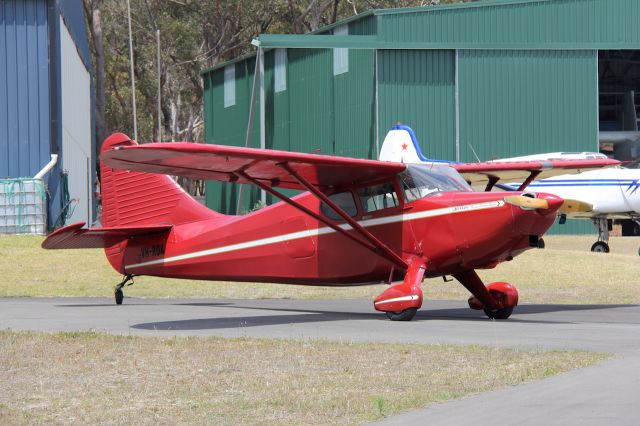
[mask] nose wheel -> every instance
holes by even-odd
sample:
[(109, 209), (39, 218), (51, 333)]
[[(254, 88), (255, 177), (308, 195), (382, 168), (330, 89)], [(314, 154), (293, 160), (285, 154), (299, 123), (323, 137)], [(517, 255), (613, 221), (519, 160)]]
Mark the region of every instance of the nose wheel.
[(598, 229), (598, 240), (591, 247), (591, 251), (599, 253), (609, 253), (610, 249), (608, 244), (609, 236), (609, 226), (608, 222), (606, 218), (596, 218), (592, 220), (594, 224)]
[(603, 253), (609, 253), (610, 251), (609, 245), (606, 242), (602, 241), (597, 241), (591, 246), (591, 250), (592, 252)]

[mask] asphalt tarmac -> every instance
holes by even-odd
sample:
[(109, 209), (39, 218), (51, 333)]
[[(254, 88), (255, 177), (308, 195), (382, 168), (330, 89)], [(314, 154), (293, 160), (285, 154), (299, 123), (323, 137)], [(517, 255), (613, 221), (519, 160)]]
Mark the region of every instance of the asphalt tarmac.
[(11, 298), (0, 300), (0, 329), (51, 331), (93, 330), (126, 335), (260, 337), (349, 341), (478, 344), (496, 347), (496, 357), (502, 347), (536, 349), (579, 349), (614, 353), (615, 357), (598, 365), (518, 386), (511, 387), (434, 405), (386, 419), (378, 424), (481, 425), (640, 425), (640, 305), (520, 305), (508, 321), (493, 321), (468, 308), (463, 301), (427, 301), (412, 322), (391, 322), (382, 314), (374, 312), (370, 300), (170, 300), (126, 299), (124, 305), (116, 306), (112, 299), (80, 298), (49, 299)]

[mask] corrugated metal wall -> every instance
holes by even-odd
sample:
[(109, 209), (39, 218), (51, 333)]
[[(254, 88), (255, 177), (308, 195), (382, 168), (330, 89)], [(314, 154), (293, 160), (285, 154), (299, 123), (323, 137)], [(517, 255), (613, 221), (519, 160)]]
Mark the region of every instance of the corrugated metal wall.
[[(376, 138), (381, 143), (389, 127), (399, 121), (414, 127), (425, 154), (433, 158), (455, 159), (457, 141), (462, 160), (475, 161), (470, 146), (484, 159), (556, 150), (597, 150), (597, 49), (639, 49), (640, 37), (636, 22), (640, 12), (640, 2), (634, 0), (535, 0), (522, 0), (378, 11), (348, 22), (350, 35), (377, 35), (380, 43), (390, 43), (399, 50), (363, 51), (350, 50), (349, 73), (333, 76), (331, 50), (293, 49), (288, 50), (287, 91), (273, 94), (272, 76), (267, 78), (267, 147), (373, 158), (377, 157)], [(226, 111), (213, 118), (208, 114), (204, 126), (229, 125)], [(592, 232), (589, 223), (560, 227), (565, 233)], [(216, 86), (212, 84), (205, 106), (215, 104)], [(205, 73), (205, 80), (221, 78), (222, 68)], [(267, 75), (273, 71), (273, 60), (267, 52)], [(339, 24), (317, 31), (327, 34)], [(416, 50), (414, 42), (432, 50)]]
[[(231, 65), (235, 67), (235, 105), (224, 107), (224, 69), (205, 75), (205, 115), (207, 124), (205, 128), (205, 142), (210, 143), (237, 146), (245, 145), (250, 100), (255, 64), (255, 58), (245, 61), (241, 61)], [(246, 185), (241, 191), (239, 185), (216, 182), (206, 182), (206, 202), (209, 207), (215, 210), (235, 214), (238, 203), (238, 197), (242, 195), (241, 209), (248, 209), (258, 200), (258, 191), (252, 186)], [(259, 147), (259, 124), (256, 118), (252, 139), (249, 146)], [(255, 117), (259, 117), (257, 107)]]
[(640, 14), (640, 2), (636, 0), (538, 0), (530, 1), (498, 2), (494, 5), (481, 2), (454, 6), (427, 7), (406, 13), (391, 10), (379, 12), (381, 19), (378, 26), (380, 39), (391, 42), (427, 42), (455, 47), (467, 47), (471, 45), (476, 48), (491, 47), (504, 48), (530, 46), (548, 46), (558, 42), (576, 48), (607, 48), (611, 49), (636, 48), (640, 42), (640, 33), (638, 29), (638, 18)]
[[(265, 124), (267, 148), (371, 158), (378, 157), (375, 142), (375, 109), (374, 52), (349, 50), (349, 72), (333, 76), (333, 51), (329, 49), (288, 49), (286, 53), (286, 89), (275, 93), (274, 88), (274, 78), (275, 50), (265, 52)], [(224, 108), (224, 67), (212, 70), (203, 75), (205, 86), (205, 142), (210, 143), (244, 146), (255, 61), (254, 57), (235, 62), (236, 92), (236, 105)], [(227, 213), (236, 213), (238, 185), (206, 182), (206, 203), (210, 208)], [(376, 21), (375, 16), (349, 24), (349, 34), (365, 34), (375, 30)], [(242, 191), (241, 212), (251, 209), (260, 198), (259, 191), (247, 185)], [(259, 108), (256, 108), (251, 146), (259, 147)], [(272, 196), (268, 195), (267, 202), (273, 202)], [(292, 191), (282, 191), (292, 195)]]
[(455, 159), (455, 56), (453, 51), (447, 50), (380, 50), (378, 54), (378, 67), (379, 139), (380, 146), (388, 130), (398, 122), (408, 125), (415, 131), (423, 153), (430, 158), (439, 159)]
[(597, 79), (597, 51), (509, 51), (465, 50), (459, 52), (460, 153), (462, 161), (477, 161), (471, 150), (472, 145), (482, 161), (487, 160), (529, 154), (534, 152), (598, 150), (597, 111), (598, 102)]
[(91, 224), (93, 216), (93, 187), (94, 177), (92, 171), (92, 163), (94, 159), (92, 139), (91, 100), (91, 80), (89, 72), (85, 66), (68, 29), (61, 17), (59, 17), (60, 33), (61, 91), (61, 100), (62, 154), (61, 163), (64, 170), (68, 175), (68, 185), (70, 198), (76, 200), (67, 223), (73, 223), (81, 221)]
[(0, 1), (0, 177), (25, 177), (34, 175), (50, 160), (49, 99), (49, 53), (47, 11), (47, 1)]
[[(597, 51), (559, 51), (461, 50), (459, 54), (460, 152), (462, 161), (476, 161), (472, 147), (482, 161), (541, 152), (566, 151), (598, 151), (598, 114)], [(569, 221), (567, 225), (553, 228), (554, 233), (576, 233), (593, 232), (589, 222)]]

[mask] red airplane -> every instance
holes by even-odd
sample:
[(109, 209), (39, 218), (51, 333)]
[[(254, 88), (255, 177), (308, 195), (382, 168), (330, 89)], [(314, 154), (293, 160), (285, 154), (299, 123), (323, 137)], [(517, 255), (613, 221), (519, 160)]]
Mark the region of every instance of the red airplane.
[[(507, 319), (518, 302), (517, 288), (502, 281), (485, 286), (474, 270), (492, 267), (542, 243), (540, 238), (551, 225), (559, 208), (573, 208), (557, 196), (545, 194), (473, 192), (468, 182), (485, 183), (488, 189), (501, 178), (524, 181), (521, 191), (536, 177), (547, 177), (570, 170), (596, 168), (619, 163), (614, 160), (573, 160), (538, 162), (456, 164), (407, 164), (302, 153), (190, 143), (156, 143), (140, 145), (120, 132), (105, 139), (101, 152), (102, 228), (85, 229), (80, 222), (55, 231), (41, 244), (45, 249), (103, 248), (112, 267), (125, 276), (115, 289), (116, 304), (123, 303), (123, 288), (135, 276), (144, 275), (196, 279), (344, 286), (397, 281), (374, 300), (375, 309), (386, 313), (391, 320), (411, 320), (423, 303), (421, 284), (424, 277), (453, 276), (471, 292), (470, 308), (483, 310), (490, 318)], [(167, 174), (255, 185), (283, 201), (245, 215), (224, 215), (204, 207), (187, 194)], [(299, 189), (308, 191), (291, 198), (283, 194), (277, 188)]]

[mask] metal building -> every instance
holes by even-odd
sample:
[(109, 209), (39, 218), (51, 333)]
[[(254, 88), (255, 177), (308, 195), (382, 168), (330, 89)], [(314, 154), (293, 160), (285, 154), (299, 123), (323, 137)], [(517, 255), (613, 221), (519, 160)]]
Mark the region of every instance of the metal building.
[(94, 218), (95, 144), (93, 125), (93, 100), (91, 76), (91, 62), (87, 35), (81, 0), (2, 0), (0, 4), (0, 178), (15, 178), (32, 177), (43, 171), (46, 190), (49, 229), (63, 221), (84, 221), (90, 224)]
[[(375, 158), (387, 130), (398, 121), (413, 127), (424, 153), (431, 158), (476, 161), (475, 152), (481, 160), (553, 151), (597, 151), (599, 147), (599, 126), (611, 130), (637, 131), (637, 116), (640, 52), (640, 2), (634, 0), (486, 0), (470, 3), (401, 9), (372, 10), (307, 35), (261, 35), (258, 42), (264, 57), (263, 95), (259, 97), (264, 114), (257, 114), (250, 145), (289, 150)], [(241, 57), (203, 72), (205, 91), (205, 138), (208, 143), (244, 145), (256, 56)], [(234, 212), (239, 189), (212, 183), (207, 188), (207, 204), (214, 209)], [(254, 204), (259, 195), (253, 190), (242, 193), (245, 208)], [(590, 229), (590, 223), (562, 227), (569, 232)]]

